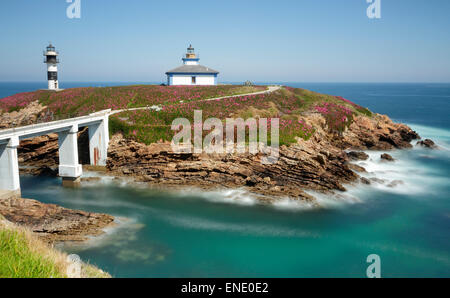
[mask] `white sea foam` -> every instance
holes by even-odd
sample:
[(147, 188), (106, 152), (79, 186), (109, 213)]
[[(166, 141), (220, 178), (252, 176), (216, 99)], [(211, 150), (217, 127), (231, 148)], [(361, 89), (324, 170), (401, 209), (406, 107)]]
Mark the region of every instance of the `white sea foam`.
[[(361, 176), (371, 180), (371, 186), (348, 186), (349, 190), (348, 193), (363, 198), (366, 194), (372, 188), (389, 193), (405, 194), (411, 197), (426, 194), (431, 194), (435, 192), (437, 186), (448, 183), (448, 178), (436, 169), (421, 162), (417, 161), (417, 157), (433, 159), (446, 159), (450, 158), (450, 151), (447, 149), (450, 143), (450, 131), (442, 129), (416, 125), (410, 125), (424, 138), (432, 138), (440, 148), (440, 150), (432, 150), (417, 146), (415, 146), (411, 149), (387, 151), (364, 151), (369, 155), (369, 159), (365, 161), (358, 161), (354, 163), (366, 169), (368, 173), (357, 173)], [(382, 153), (388, 153), (396, 160), (393, 162), (388, 162), (381, 159)], [(413, 146), (417, 143), (413, 141)]]
[(59, 245), (64, 249), (70, 249), (71, 251), (78, 252), (88, 249), (106, 247), (120, 247), (126, 243), (137, 239), (136, 234), (140, 229), (144, 228), (144, 224), (139, 224), (135, 219), (129, 218), (116, 217), (114, 221), (115, 225), (107, 227), (103, 229), (104, 234), (98, 236), (88, 237), (87, 241), (79, 243), (73, 242), (60, 243)]
[(386, 152), (370, 151), (365, 151), (369, 156), (368, 161), (358, 161), (356, 164), (366, 169), (368, 173), (358, 173), (362, 176), (372, 181), (372, 187), (389, 192), (408, 194), (414, 193), (417, 194), (429, 191), (427, 185), (431, 183), (432, 178), (427, 177), (429, 169), (422, 168), (414, 162), (410, 160), (405, 160), (401, 151), (393, 151), (388, 153), (393, 156), (395, 160), (394, 162), (389, 162), (382, 160), (380, 156)]
[(315, 191), (306, 191), (306, 193), (316, 198), (318, 208), (336, 209), (344, 207), (348, 205), (357, 204), (362, 202), (358, 195), (353, 191), (357, 189), (355, 186), (351, 186), (349, 191), (345, 192), (340, 192), (336, 191), (327, 193), (326, 194)]
[[(371, 180), (371, 185), (346, 185), (347, 192), (333, 192), (325, 194), (312, 191), (305, 191), (316, 199), (317, 204), (286, 198), (273, 200), (271, 204), (263, 203), (278, 210), (300, 212), (314, 209), (318, 207), (323, 208), (340, 208), (346, 206), (365, 202), (369, 192), (375, 190), (390, 193), (413, 195), (420, 195), (433, 193), (435, 184), (446, 183), (449, 177), (443, 177), (431, 167), (424, 167), (422, 163), (420, 164), (412, 158), (422, 155), (428, 158), (440, 158), (444, 155), (448, 157), (449, 153), (446, 149), (450, 141), (450, 132), (446, 130), (433, 128), (417, 125), (410, 125), (425, 138), (432, 138), (444, 150), (430, 150), (417, 147), (406, 150), (395, 150), (387, 152), (394, 157), (395, 162), (389, 162), (381, 160), (381, 155), (387, 151), (365, 151), (369, 156), (369, 160), (354, 163), (365, 168), (368, 173), (357, 173), (361, 176)], [(188, 187), (180, 191), (169, 191), (174, 197), (203, 199), (209, 202), (221, 204), (233, 204), (243, 206), (254, 206), (268, 200), (260, 200), (260, 195), (251, 193), (244, 189), (222, 189), (211, 191), (207, 191), (193, 187)], [(100, 177), (99, 181), (83, 182), (88, 186), (97, 186), (101, 184), (109, 185), (113, 184), (120, 187), (132, 187), (144, 190), (149, 188), (147, 183), (134, 182), (131, 178), (123, 177), (103, 176), (102, 173), (92, 172), (85, 172), (82, 177)], [(136, 204), (124, 207), (142, 208)], [(110, 206), (111, 202), (105, 202)]]
[(427, 138), (431, 139), (439, 146), (441, 150), (450, 151), (450, 131), (445, 129), (425, 126), (421, 125), (413, 124), (408, 124), (412, 129), (418, 132), (420, 136), (424, 139), (428, 139)]
[(250, 206), (254, 205), (258, 203), (257, 195), (249, 193), (249, 192), (243, 189), (227, 189), (211, 191), (200, 191), (196, 189), (191, 189), (185, 193), (191, 196), (194, 195), (211, 202), (220, 203), (230, 204), (234, 204), (246, 206)]
[(278, 210), (285, 211), (304, 211), (313, 209), (317, 207), (314, 203), (312, 203), (300, 200), (296, 200), (288, 197), (269, 200), (262, 195), (250, 192), (242, 188), (234, 189), (222, 189), (211, 191), (206, 191), (193, 188), (183, 189), (183, 193), (175, 193), (176, 196), (184, 197), (189, 196), (203, 199), (209, 202), (224, 204), (231, 204), (243, 206), (247, 206), (262, 205), (272, 207)]
[(243, 223), (236, 223), (224, 222), (216, 220), (205, 219), (197, 217), (187, 216), (178, 213), (170, 215), (166, 214), (163, 219), (167, 221), (172, 225), (186, 228), (202, 230), (215, 231), (230, 232), (239, 233), (247, 235), (279, 237), (312, 237), (316, 238), (320, 236), (317, 233), (299, 229), (294, 229), (270, 225), (253, 224)]
[(285, 198), (279, 199), (272, 202), (270, 205), (279, 210), (286, 211), (295, 211), (293, 212), (311, 210), (317, 208), (317, 205), (309, 202), (296, 200), (287, 197)]

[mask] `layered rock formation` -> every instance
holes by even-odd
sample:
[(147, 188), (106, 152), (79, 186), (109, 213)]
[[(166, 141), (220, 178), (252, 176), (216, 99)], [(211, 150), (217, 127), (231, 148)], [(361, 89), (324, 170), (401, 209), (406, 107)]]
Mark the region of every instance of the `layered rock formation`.
[(332, 190), (345, 190), (344, 184), (356, 181), (359, 177), (353, 170), (364, 172), (363, 168), (350, 164), (349, 160), (368, 159), (364, 152), (346, 154), (345, 149), (378, 149), (409, 148), (411, 140), (419, 138), (418, 134), (405, 125), (393, 123), (387, 116), (376, 115), (372, 118), (358, 116), (347, 132), (339, 138), (329, 133), (325, 128), (325, 121), (320, 114), (310, 114), (305, 119), (317, 129), (314, 135), (308, 142), (300, 138), (297, 144), (280, 147), (280, 157), (277, 163), (270, 165), (261, 164), (262, 155), (240, 154), (228, 154), (218, 155), (185, 153), (181, 154), (174, 153), (168, 143), (146, 145), (125, 139), (118, 134), (111, 139), (107, 168), (115, 174), (135, 177), (137, 180), (156, 184), (179, 185), (190, 185), (206, 187), (244, 187), (253, 192), (261, 193), (273, 198), (288, 196), (292, 198), (313, 201), (303, 190), (327, 191)]
[[(332, 135), (326, 128), (325, 120), (318, 112), (305, 115), (305, 121), (317, 130), (309, 141), (299, 139), (297, 143), (290, 146), (281, 146), (278, 163), (264, 166), (261, 162), (262, 155), (240, 154), (174, 154), (169, 143), (160, 143), (147, 145), (116, 135), (111, 139), (108, 156), (107, 167), (109, 174), (132, 177), (139, 181), (157, 185), (192, 186), (207, 188), (230, 188), (243, 187), (252, 192), (265, 195), (265, 199), (273, 199), (287, 196), (294, 199), (314, 201), (314, 199), (303, 191), (310, 190), (325, 192), (331, 190), (345, 190), (343, 184), (355, 182), (359, 177), (355, 172), (364, 172), (364, 168), (353, 165), (349, 161), (368, 159), (364, 152), (345, 152), (349, 150), (364, 150), (368, 149), (385, 150), (411, 147), (411, 140), (421, 138), (406, 125), (393, 123), (387, 116), (375, 115), (373, 117), (357, 116), (349, 129), (340, 136)], [(57, 166), (57, 135), (51, 135), (21, 142), (19, 152), (20, 160), (26, 165), (38, 165), (38, 170), (30, 170), (35, 174), (43, 173), (52, 174)], [(83, 131), (80, 135), (80, 162), (85, 163), (83, 151), (87, 153), (88, 146), (83, 140), (87, 134)]]
[(66, 241), (84, 241), (90, 236), (95, 236), (103, 233), (103, 229), (113, 223), (114, 217), (104, 214), (93, 213), (76, 210), (67, 209), (53, 204), (46, 204), (30, 199), (14, 198), (0, 199), (0, 214), (13, 223), (30, 228), (36, 234), (47, 242)]

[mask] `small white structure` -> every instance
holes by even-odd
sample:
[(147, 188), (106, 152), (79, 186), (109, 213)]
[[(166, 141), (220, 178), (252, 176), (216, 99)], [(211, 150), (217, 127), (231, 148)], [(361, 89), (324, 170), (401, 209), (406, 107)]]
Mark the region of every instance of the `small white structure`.
[(176, 85), (217, 85), (217, 79), (219, 72), (207, 67), (200, 65), (199, 62), (200, 58), (198, 58), (194, 51), (194, 48), (190, 45), (185, 56), (186, 57), (182, 57), (183, 65), (170, 71), (166, 72), (167, 78), (167, 83), (169, 86)]
[(59, 63), (59, 59), (57, 57), (60, 53), (56, 52), (55, 47), (50, 43), (49, 45), (44, 52), (45, 59), (43, 63), (47, 64), (48, 87), (49, 90), (59, 90), (58, 78), (57, 71), (58, 73), (57, 64)]

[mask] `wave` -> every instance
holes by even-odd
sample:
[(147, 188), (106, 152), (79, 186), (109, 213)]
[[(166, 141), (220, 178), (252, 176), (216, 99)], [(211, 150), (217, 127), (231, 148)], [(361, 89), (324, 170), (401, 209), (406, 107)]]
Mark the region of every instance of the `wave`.
[[(311, 191), (305, 192), (316, 198), (317, 203), (295, 200), (288, 197), (274, 200), (269, 203), (265, 200), (261, 200), (262, 195), (255, 194), (243, 189), (222, 189), (207, 191), (193, 187), (187, 187), (177, 191), (168, 190), (163, 192), (167, 197), (189, 199), (199, 199), (218, 204), (231, 204), (241, 206), (249, 206), (262, 205), (282, 211), (300, 212), (324, 208), (333, 209), (366, 202), (370, 196), (370, 191), (379, 191), (404, 195), (411, 197), (437, 192), (436, 188), (447, 183), (448, 177), (437, 169), (420, 160), (424, 158), (432, 159), (449, 158), (449, 152), (446, 148), (450, 142), (450, 131), (442, 129), (411, 124), (412, 128), (416, 130), (425, 138), (432, 138), (443, 150), (430, 150), (415, 146), (412, 150), (393, 150), (388, 153), (394, 157), (395, 162), (388, 162), (381, 160), (380, 156), (387, 151), (364, 151), (369, 155), (369, 159), (365, 161), (358, 161), (353, 163), (366, 169), (367, 173), (357, 173), (361, 176), (371, 181), (371, 185), (356, 184), (346, 185), (347, 192), (340, 192), (322, 193)], [(131, 178), (123, 177), (104, 176), (100, 173), (92, 172), (85, 172), (83, 177), (97, 177), (101, 179), (83, 183), (88, 186), (113, 185), (126, 188), (133, 187), (134, 191), (144, 191), (139, 195), (151, 197), (162, 193), (160, 190), (157, 194), (145, 183), (135, 181)], [(96, 201), (94, 202), (82, 202), (82, 204), (90, 204), (94, 205), (103, 204), (111, 208), (111, 204), (128, 208), (144, 208), (140, 204), (120, 201), (114, 202), (107, 201), (103, 202)]]
[(258, 204), (258, 195), (250, 193), (243, 189), (225, 189), (210, 191), (203, 191), (193, 187), (191, 188), (187, 188), (184, 192), (177, 195), (182, 197), (191, 196), (195, 196), (210, 202), (216, 203), (233, 204), (245, 206), (252, 206)]
[(450, 151), (450, 130), (446, 129), (427, 126), (411, 123), (407, 123), (408, 127), (409, 126), (414, 130), (418, 132), (420, 136), (424, 139), (428, 138), (433, 140), (439, 146), (441, 150)]
[(175, 226), (193, 229), (213, 231), (230, 232), (248, 235), (259, 236), (282, 237), (298, 237), (302, 238), (307, 237), (312, 237), (316, 238), (320, 235), (312, 231), (279, 227), (272, 225), (251, 224), (243, 223), (235, 223), (225, 222), (200, 218), (199, 217), (185, 216), (177, 213), (172, 215), (165, 215), (163, 218), (171, 224)]
[(103, 234), (95, 236), (90, 236), (87, 241), (78, 243), (79, 242), (69, 242), (59, 243), (58, 246), (64, 250), (69, 250), (72, 252), (81, 252), (85, 250), (96, 248), (111, 247), (120, 247), (125, 244), (137, 239), (136, 233), (145, 227), (145, 225), (138, 223), (136, 219), (130, 218), (116, 217), (114, 221), (114, 225), (107, 227), (103, 229)]
[(387, 151), (363, 151), (370, 156), (367, 161), (358, 161), (353, 163), (366, 169), (367, 173), (357, 173), (361, 176), (370, 180), (371, 186), (356, 185), (358, 186), (348, 186), (349, 189), (348, 194), (357, 196), (362, 198), (367, 197), (367, 191), (373, 189), (385, 192), (406, 195), (409, 197), (416, 197), (425, 194), (435, 194), (439, 192), (441, 187), (448, 183), (448, 173), (440, 169), (436, 168), (433, 164), (426, 162), (426, 160), (440, 160), (444, 162), (450, 161), (450, 131), (444, 129), (413, 124), (408, 124), (411, 128), (415, 130), (424, 138), (432, 138), (439, 147), (439, 150), (432, 150), (417, 146), (413, 143), (413, 149), (395, 150), (387, 152), (396, 160), (393, 162), (388, 162), (381, 159), (381, 155)]

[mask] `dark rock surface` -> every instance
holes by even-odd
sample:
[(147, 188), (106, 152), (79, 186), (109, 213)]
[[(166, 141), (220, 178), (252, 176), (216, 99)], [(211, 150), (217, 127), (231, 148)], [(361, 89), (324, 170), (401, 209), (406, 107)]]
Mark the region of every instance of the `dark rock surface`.
[(426, 139), (422, 141), (420, 141), (416, 144), (419, 146), (420, 146), (431, 149), (437, 149), (437, 145), (430, 139)]
[(386, 153), (385, 153), (381, 155), (381, 158), (382, 160), (392, 162), (396, 160), (390, 155)]
[(350, 151), (352, 152), (348, 152), (347, 155), (351, 161), (352, 160), (356, 161), (363, 160), (367, 160), (369, 159), (369, 155), (365, 154), (367, 153), (362, 152)]

